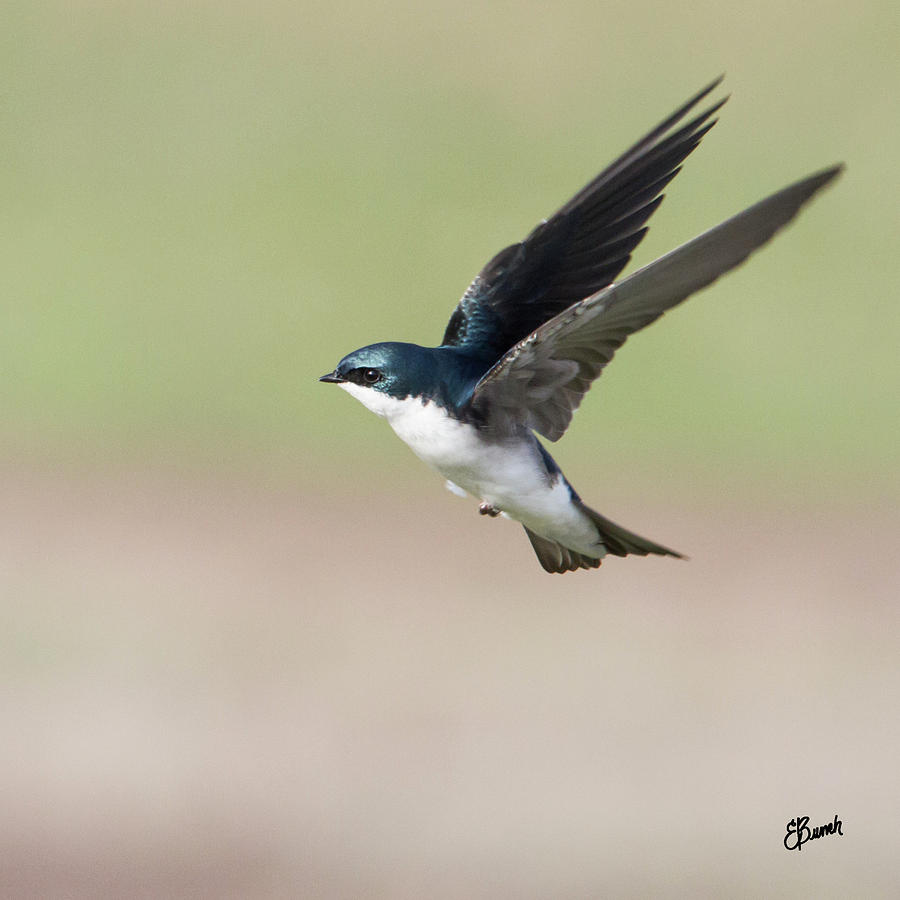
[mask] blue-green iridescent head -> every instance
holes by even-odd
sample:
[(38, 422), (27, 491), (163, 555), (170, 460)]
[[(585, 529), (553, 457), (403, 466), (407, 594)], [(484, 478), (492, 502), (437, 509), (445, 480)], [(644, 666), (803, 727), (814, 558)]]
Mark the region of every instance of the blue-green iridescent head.
[(399, 399), (411, 396), (429, 395), (436, 389), (438, 377), (436, 362), (433, 355), (434, 351), (413, 344), (394, 342), (381, 342), (363, 347), (345, 356), (332, 372), (321, 377), (322, 382), (356, 386), (369, 389)]

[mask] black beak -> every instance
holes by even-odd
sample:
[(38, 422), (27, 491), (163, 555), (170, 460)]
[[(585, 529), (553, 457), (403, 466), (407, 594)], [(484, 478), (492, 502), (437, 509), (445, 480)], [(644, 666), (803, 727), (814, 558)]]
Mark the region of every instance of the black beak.
[(334, 383), (338, 384), (343, 382), (346, 380), (334, 372), (321, 376), (319, 379), (320, 382), (329, 383)]

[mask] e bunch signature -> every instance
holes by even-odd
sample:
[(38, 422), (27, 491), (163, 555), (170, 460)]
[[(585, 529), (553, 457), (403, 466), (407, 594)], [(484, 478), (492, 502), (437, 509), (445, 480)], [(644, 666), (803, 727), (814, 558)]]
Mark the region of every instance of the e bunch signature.
[(803, 845), (809, 841), (836, 834), (843, 837), (842, 822), (836, 814), (833, 821), (820, 826), (809, 828), (809, 817), (805, 816), (792, 819), (788, 822), (784, 839), (784, 847), (788, 850), (801, 850)]

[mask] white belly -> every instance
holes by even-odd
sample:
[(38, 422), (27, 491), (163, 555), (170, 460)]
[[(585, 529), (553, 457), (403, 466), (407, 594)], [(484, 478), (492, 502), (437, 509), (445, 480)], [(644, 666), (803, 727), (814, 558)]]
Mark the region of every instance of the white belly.
[(394, 431), (413, 451), (416, 455), (450, 481), (481, 501), (485, 501), (538, 534), (561, 543), (565, 546), (591, 556), (603, 555), (605, 549), (598, 542), (598, 531), (588, 517), (571, 500), (569, 489), (563, 478), (549, 476), (536, 444), (527, 439), (517, 438), (501, 442), (483, 440), (476, 428), (449, 417), (441, 407), (410, 398), (399, 400), (374, 391), (350, 384), (342, 386), (374, 412), (387, 418)]

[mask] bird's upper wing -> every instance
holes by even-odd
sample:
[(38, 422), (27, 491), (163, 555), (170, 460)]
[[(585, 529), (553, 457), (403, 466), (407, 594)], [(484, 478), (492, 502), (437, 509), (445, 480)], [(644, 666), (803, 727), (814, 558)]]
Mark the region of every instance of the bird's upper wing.
[(662, 200), (662, 191), (716, 120), (710, 117), (725, 103), (724, 99), (673, 132), (672, 128), (721, 82), (721, 77), (698, 93), (596, 177), (554, 215), (537, 226), (525, 240), (504, 249), (488, 263), (470, 285), (451, 316), (441, 344), (460, 347), (496, 359), (532, 331), (564, 309), (613, 282), (630, 259), (630, 255), (646, 233), (644, 224)]
[(587, 390), (629, 335), (656, 320), (661, 314), (736, 266), (787, 224), (813, 195), (839, 174), (843, 167), (836, 166), (806, 178), (774, 194), (706, 232), (617, 283), (575, 304), (544, 324), (514, 346), (475, 385), (469, 408), (483, 420), (504, 431), (524, 424), (553, 441), (561, 438)]

